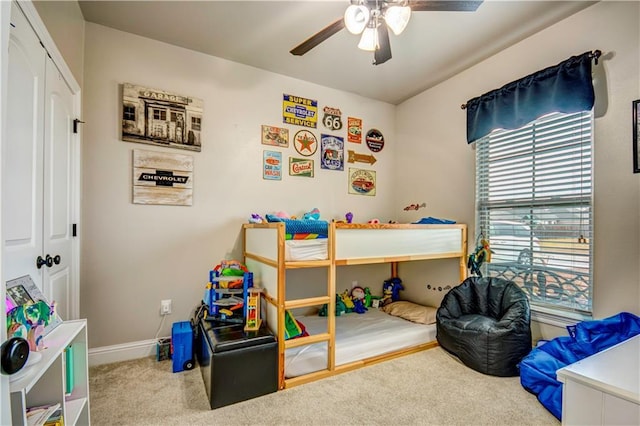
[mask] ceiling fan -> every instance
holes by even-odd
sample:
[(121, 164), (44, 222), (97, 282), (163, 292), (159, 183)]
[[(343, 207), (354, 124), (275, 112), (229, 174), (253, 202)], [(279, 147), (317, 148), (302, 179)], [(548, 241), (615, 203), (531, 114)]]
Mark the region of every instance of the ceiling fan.
[(475, 11), (483, 1), (477, 0), (351, 0), (351, 5), (345, 10), (345, 15), (327, 26), (291, 50), (291, 54), (301, 56), (344, 28), (354, 34), (362, 34), (358, 47), (363, 50), (374, 51), (374, 65), (379, 65), (392, 58), (388, 29), (398, 36), (407, 25), (412, 12), (425, 11)]

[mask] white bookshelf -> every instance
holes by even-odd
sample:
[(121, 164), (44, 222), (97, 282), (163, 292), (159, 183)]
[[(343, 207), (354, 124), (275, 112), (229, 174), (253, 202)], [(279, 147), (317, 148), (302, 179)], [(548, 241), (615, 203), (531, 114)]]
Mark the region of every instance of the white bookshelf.
[[(48, 404), (60, 403), (63, 408), (64, 425), (90, 425), (88, 373), (88, 354), (86, 320), (72, 320), (61, 323), (44, 338), (44, 344), (46, 348), (37, 352), (43, 356), (36, 364), (29, 364), (11, 378), (10, 385), (12, 425), (27, 425), (26, 410), (30, 407)], [(66, 395), (66, 368), (72, 369), (74, 382), (72, 392)], [(72, 346), (73, 350), (73, 365), (66, 365), (65, 347)]]

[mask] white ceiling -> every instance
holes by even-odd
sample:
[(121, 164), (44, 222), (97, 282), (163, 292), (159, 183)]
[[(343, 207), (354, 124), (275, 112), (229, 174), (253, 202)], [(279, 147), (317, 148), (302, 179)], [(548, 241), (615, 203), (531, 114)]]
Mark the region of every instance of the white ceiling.
[(342, 30), (303, 56), (292, 56), (289, 50), (340, 17), (349, 4), (349, 0), (301, 1), (183, 1), (79, 1), (85, 20), (233, 61), (394, 104), (398, 104), (542, 29), (592, 4), (587, 1), (519, 1), (485, 0), (475, 12), (414, 12), (407, 28), (400, 36), (391, 35), (392, 60), (377, 66), (372, 65), (373, 54), (357, 49), (358, 37)]

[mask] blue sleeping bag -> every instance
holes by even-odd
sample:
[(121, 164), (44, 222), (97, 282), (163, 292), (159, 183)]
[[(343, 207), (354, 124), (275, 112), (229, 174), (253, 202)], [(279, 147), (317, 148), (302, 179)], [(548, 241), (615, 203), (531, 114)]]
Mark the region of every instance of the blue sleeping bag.
[(527, 390), (536, 395), (541, 404), (551, 412), (557, 419), (561, 421), (562, 407), (562, 383), (556, 379), (556, 370), (622, 342), (640, 333), (640, 317), (627, 312), (623, 312), (608, 318), (600, 320), (584, 321), (572, 326), (567, 327), (569, 335), (555, 338), (533, 349), (519, 364), (521, 385)]

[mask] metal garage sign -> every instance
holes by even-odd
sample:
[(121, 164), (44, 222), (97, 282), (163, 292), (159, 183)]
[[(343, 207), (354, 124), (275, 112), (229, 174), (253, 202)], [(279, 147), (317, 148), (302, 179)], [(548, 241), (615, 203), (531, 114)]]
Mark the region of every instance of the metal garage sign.
[(309, 99), (293, 95), (283, 94), (283, 122), (287, 124), (295, 125), (312, 128), (317, 128), (317, 115), (318, 109), (316, 100)]
[(375, 129), (371, 129), (367, 132), (365, 140), (367, 147), (373, 152), (379, 152), (383, 149), (384, 145), (384, 136), (379, 130)]

